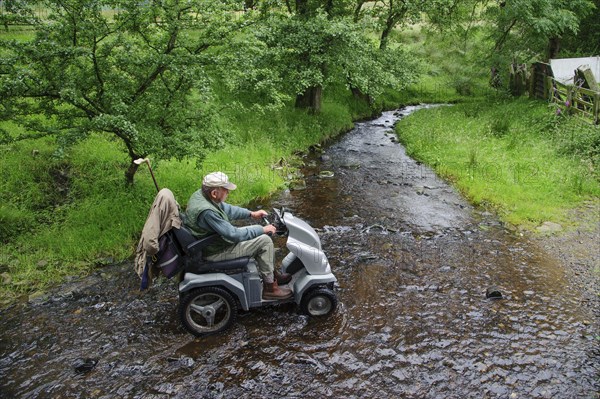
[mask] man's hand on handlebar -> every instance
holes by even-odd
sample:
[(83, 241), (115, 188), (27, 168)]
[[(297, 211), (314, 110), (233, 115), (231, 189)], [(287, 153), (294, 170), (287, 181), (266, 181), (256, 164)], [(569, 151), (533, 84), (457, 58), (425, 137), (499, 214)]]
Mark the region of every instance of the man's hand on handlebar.
[(251, 212), (251, 218), (258, 220), (259, 220), (269, 215), (268, 214), (266, 211), (262, 210), (257, 210), (259, 211), (255, 211)]
[(271, 235), (275, 234), (276, 230), (276, 228), (274, 225), (270, 224), (269, 225), (263, 226), (263, 232), (266, 234), (271, 236)]

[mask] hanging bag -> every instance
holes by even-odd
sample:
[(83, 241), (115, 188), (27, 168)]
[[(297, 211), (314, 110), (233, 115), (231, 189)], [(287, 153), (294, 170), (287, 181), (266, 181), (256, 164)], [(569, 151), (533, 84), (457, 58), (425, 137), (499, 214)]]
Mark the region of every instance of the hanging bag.
[(179, 273), (183, 267), (183, 263), (175, 242), (174, 241), (170, 231), (159, 238), (159, 251), (154, 255), (148, 255), (142, 278), (141, 287), (142, 290), (148, 288), (149, 284), (149, 270), (154, 267), (159, 269), (167, 278), (171, 278)]

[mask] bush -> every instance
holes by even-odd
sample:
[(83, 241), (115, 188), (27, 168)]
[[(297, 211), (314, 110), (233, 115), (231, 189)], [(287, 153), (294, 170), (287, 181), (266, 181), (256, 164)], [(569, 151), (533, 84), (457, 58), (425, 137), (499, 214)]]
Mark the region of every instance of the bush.
[(511, 124), (510, 119), (505, 116), (503, 117), (495, 117), (490, 124), (490, 134), (498, 138), (503, 137), (509, 133)]
[(18, 209), (13, 206), (4, 204), (6, 205), (0, 205), (0, 242), (3, 244), (7, 243), (10, 239), (15, 237), (25, 231), (31, 229), (34, 224), (34, 218), (31, 213)]
[(576, 118), (569, 118), (556, 125), (553, 133), (556, 141), (557, 141), (560, 153), (581, 158), (584, 162), (589, 164), (598, 179), (600, 179), (600, 172), (598, 169), (600, 166), (600, 126), (587, 123)]
[(457, 93), (463, 96), (470, 96), (474, 94), (473, 85), (469, 77), (460, 77), (460, 76), (453, 79), (451, 83), (452, 87), (455, 89)]

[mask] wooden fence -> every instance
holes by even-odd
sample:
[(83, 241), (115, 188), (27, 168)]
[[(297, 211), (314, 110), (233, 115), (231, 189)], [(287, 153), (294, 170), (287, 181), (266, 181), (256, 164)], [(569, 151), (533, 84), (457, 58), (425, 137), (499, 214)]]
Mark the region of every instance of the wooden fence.
[(596, 124), (600, 123), (599, 115), (600, 107), (600, 89), (596, 91), (572, 85), (563, 84), (552, 77), (548, 76), (546, 87), (548, 91), (547, 95), (550, 101), (558, 104), (565, 109), (565, 111), (579, 116)]

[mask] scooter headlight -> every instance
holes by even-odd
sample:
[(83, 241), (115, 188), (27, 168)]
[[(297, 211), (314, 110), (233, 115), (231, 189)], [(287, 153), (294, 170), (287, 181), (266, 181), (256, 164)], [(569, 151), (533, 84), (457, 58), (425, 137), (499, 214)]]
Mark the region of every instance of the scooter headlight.
[(324, 271), (325, 269), (325, 273), (331, 273), (331, 268), (329, 263), (326, 258), (323, 258), (322, 261), (322, 266)]

